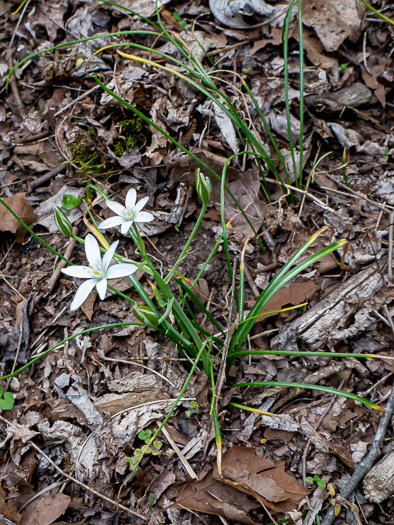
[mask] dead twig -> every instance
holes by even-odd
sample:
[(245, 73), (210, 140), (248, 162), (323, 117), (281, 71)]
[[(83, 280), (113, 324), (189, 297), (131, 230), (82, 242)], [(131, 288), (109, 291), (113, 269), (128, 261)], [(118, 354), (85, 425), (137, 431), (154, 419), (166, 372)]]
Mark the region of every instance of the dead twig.
[[(371, 447), (367, 455), (357, 466), (352, 476), (340, 494), (341, 498), (348, 500), (361, 480), (365, 477), (381, 454), (381, 448), (386, 431), (394, 411), (394, 389), (393, 387), (385, 408), (385, 412), (379, 423), (375, 437)], [(321, 525), (332, 525), (335, 519), (335, 507), (331, 507)]]
[(198, 478), (197, 474), (196, 474), (191, 466), (185, 457), (182, 452), (171, 437), (171, 436), (166, 428), (166, 424), (161, 430), (173, 449), (178, 456), (190, 477), (197, 480)]
[(30, 191), (35, 189), (43, 185), (59, 174), (65, 172), (67, 167), (67, 165), (66, 164), (62, 164), (53, 169), (42, 176), (34, 180), (30, 185)]
[[(18, 114), (24, 119), (26, 116), (26, 112), (24, 104), (20, 96), (18, 85), (13, 73), (10, 79), (11, 90), (14, 96), (17, 108)], [(13, 68), (13, 51), (10, 47), (6, 52), (7, 64), (10, 70)]]
[[(115, 506), (115, 508), (119, 508), (124, 511), (130, 514), (139, 518), (144, 522), (148, 521), (146, 517), (128, 508), (106, 496), (73, 477), (65, 472), (47, 455), (29, 438), (27, 440), (30, 444), (40, 455), (44, 457), (53, 468), (61, 475), (70, 481), (78, 485), (100, 498)], [(15, 430), (17, 430), (18, 427), (6, 419), (0, 416), (0, 421), (9, 426)]]

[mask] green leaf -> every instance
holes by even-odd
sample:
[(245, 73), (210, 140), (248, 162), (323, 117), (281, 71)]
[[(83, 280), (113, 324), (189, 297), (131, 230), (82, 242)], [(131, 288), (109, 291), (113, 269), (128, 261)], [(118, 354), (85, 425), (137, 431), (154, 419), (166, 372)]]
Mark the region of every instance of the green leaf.
[(9, 410), (13, 408), (15, 400), (14, 399), (13, 395), (9, 392), (3, 392), (2, 388), (0, 386), (0, 409), (3, 410)]
[(147, 429), (142, 431), (138, 434), (138, 438), (145, 442), (147, 444), (149, 444), (152, 434), (151, 430)]
[(320, 479), (316, 480), (317, 485), (324, 488), (327, 486), (325, 482), (319, 478)]
[(63, 195), (63, 196), (61, 204), (64, 209), (69, 210), (74, 208), (78, 206), (81, 202), (83, 198), (82, 196), (78, 198), (73, 195), (67, 194)]
[(157, 440), (153, 442), (153, 446), (158, 450), (160, 450), (162, 447), (163, 443), (161, 441)]
[(315, 481), (313, 477), (309, 476), (305, 478), (305, 481), (309, 483), (313, 482)]

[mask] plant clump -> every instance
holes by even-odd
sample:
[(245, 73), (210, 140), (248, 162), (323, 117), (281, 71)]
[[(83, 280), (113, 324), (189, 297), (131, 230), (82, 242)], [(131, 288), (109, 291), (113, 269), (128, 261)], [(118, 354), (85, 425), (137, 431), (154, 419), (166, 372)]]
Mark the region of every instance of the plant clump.
[(125, 120), (120, 123), (119, 135), (119, 139), (114, 142), (113, 150), (116, 156), (120, 156), (124, 153), (135, 147), (144, 145), (147, 140), (149, 132), (148, 124), (139, 116), (134, 116)]
[(110, 167), (110, 163), (106, 157), (97, 147), (91, 138), (81, 135), (77, 135), (74, 142), (66, 144), (71, 156), (71, 162), (77, 166), (77, 173), (86, 173), (87, 175), (96, 176), (107, 171)]

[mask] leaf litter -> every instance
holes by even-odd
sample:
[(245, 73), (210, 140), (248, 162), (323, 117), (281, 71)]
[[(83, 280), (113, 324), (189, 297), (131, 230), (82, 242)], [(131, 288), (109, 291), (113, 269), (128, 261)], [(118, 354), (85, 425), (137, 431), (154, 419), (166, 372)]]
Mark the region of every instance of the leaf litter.
[[(228, 404), (231, 394), (224, 387), (221, 420), (223, 438), (222, 479), (218, 474), (215, 448), (211, 445), (209, 385), (204, 374), (197, 374), (166, 428), (198, 477), (195, 482), (163, 433), (161, 453), (144, 460), (138, 473), (130, 472), (125, 458), (143, 445), (138, 435), (145, 430), (154, 431), (168, 412), (188, 372), (173, 345), (150, 330), (132, 327), (69, 341), (7, 384), (16, 405), (2, 414), (6, 421), (19, 423), (15, 431), (1, 419), (0, 514), (13, 523), (129, 523), (124, 507), (138, 510), (152, 523), (196, 523), (198, 519), (216, 525), (219, 519), (250, 524), (267, 522), (264, 506), (276, 521), (292, 516), (297, 524), (308, 510), (304, 498), (311, 493), (307, 523), (324, 514), (332, 499), (326, 487), (303, 486), (305, 474), (338, 486), (369, 451), (380, 419), (355, 401), (301, 389), (262, 387), (236, 393), (236, 400), (263, 411), (280, 411), (288, 420), (236, 410)], [(252, 309), (258, 293), (301, 244), (323, 224), (331, 225), (336, 239), (345, 236), (350, 244), (343, 266), (331, 256), (275, 295), (261, 313), (308, 302), (306, 309), (261, 317), (249, 339), (253, 348), (374, 353), (391, 357), (393, 304), (388, 249), (392, 212), (394, 145), (389, 123), (392, 118), (392, 29), (357, 0), (303, 0), (305, 67), (304, 169), (310, 178), (307, 194), (296, 193), (298, 201), (284, 203), (279, 186), (270, 182), (271, 202), (261, 192), (261, 173), (249, 155), (241, 157), (228, 168), (226, 182), (266, 246), (265, 252), (250, 241), (245, 252), (246, 293), (245, 308)], [(121, 153), (128, 113), (85, 74), (84, 62), (109, 41), (102, 38), (38, 57), (15, 72), (18, 88), (0, 93), (1, 196), (22, 219), (57, 250), (64, 254), (64, 239), (58, 234), (52, 213), (65, 194), (81, 197), (87, 181), (95, 181), (120, 203), (131, 186), (147, 196), (156, 220), (143, 226), (152, 254), (164, 268), (170, 268), (192, 229), (200, 207), (194, 189), (195, 163), (152, 127), (143, 142)], [(277, 157), (237, 74), (244, 76), (269, 123), (293, 179), (294, 175), (288, 143), (281, 30), (287, 3), (240, 2), (212, 1), (208, 4), (166, 2), (161, 15), (171, 31), (181, 36), (199, 60), (212, 61), (224, 80), (222, 88), (240, 114), (245, 114), (281, 171)], [(18, 366), (76, 332), (100, 324), (135, 320), (124, 300), (110, 296), (101, 304), (92, 297), (80, 312), (69, 314), (68, 305), (75, 292), (73, 281), (60, 278), (51, 293), (46, 293), (46, 281), (60, 262), (36, 242), (4, 207), (0, 206), (0, 341), (3, 373), (9, 373), (15, 359)], [(112, 88), (220, 174), (228, 157), (243, 149), (231, 120), (186, 83), (137, 62), (122, 62), (109, 50), (91, 60), (88, 71), (101, 71)], [(146, 22), (109, 5), (90, 2), (82, 7), (67, 1), (26, 4), (15, 14), (4, 8), (0, 77), (4, 83), (9, 67), (4, 48), (12, 47), (14, 63), (31, 52), (78, 37), (130, 28), (147, 29)], [(354, 392), (384, 404), (392, 385), (392, 360), (345, 358), (339, 366), (327, 356), (286, 357), (257, 355), (235, 361), (228, 374), (232, 382), (265, 380), (317, 382)], [(213, 195), (195, 242), (178, 269), (191, 283), (221, 233), (220, 182), (213, 178)], [(196, 289), (211, 313), (226, 327), (232, 284), (223, 272), (224, 257), (221, 251), (209, 264)], [(297, 143), (300, 133), (298, 35), (295, 8), (290, 18), (289, 89), (292, 134)], [(253, 232), (226, 193), (224, 209), (231, 251), (239, 255)], [(379, 507), (371, 497), (379, 488), (368, 478), (366, 491), (359, 487), (356, 494), (366, 520), (380, 522), (393, 512), (392, 492)], [(70, 146), (88, 136), (96, 153), (94, 170), (72, 158)], [(49, 490), (50, 485), (64, 479), (29, 443), (34, 442), (65, 472), (77, 480)], [(148, 17), (155, 16), (154, 3), (125, 1), (119, 3)], [(87, 233), (81, 209), (75, 207), (67, 215), (83, 237)], [(78, 481), (113, 499), (113, 504), (87, 492)], [(378, 1), (373, 6), (393, 18), (391, 8)], [(138, 278), (149, 296), (155, 295), (142, 273)], [(71, 257), (79, 265), (82, 261), (82, 251), (74, 247)], [(196, 311), (197, 320), (212, 332), (214, 327)], [(103, 204), (98, 203), (100, 221), (109, 217)], [(175, 46), (159, 48), (178, 59)], [(389, 430), (382, 452), (390, 457)], [(120, 288), (134, 296), (130, 283), (121, 282)], [(323, 154), (332, 152), (322, 159), (313, 177), (312, 166)], [(151, 46), (157, 43), (135, 36), (137, 43)], [(190, 402), (197, 400), (199, 412), (191, 415)], [(330, 447), (308, 431), (314, 427)], [(311, 440), (303, 468), (302, 451)], [(66, 168), (50, 172), (66, 160)], [(131, 251), (123, 238), (121, 248)]]

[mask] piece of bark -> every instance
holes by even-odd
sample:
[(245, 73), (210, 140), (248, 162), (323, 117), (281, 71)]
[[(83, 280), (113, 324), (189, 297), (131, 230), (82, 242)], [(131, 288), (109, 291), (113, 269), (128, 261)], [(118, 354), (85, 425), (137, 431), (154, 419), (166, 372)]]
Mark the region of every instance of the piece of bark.
[(368, 500), (376, 503), (380, 503), (394, 494), (394, 450), (385, 455), (371, 470), (366, 476), (363, 483), (365, 495)]
[[(333, 344), (349, 337), (353, 337), (365, 329), (363, 323), (367, 324), (371, 322), (368, 317), (370, 309), (375, 308), (374, 303), (377, 294), (381, 289), (384, 283), (381, 274), (378, 270), (375, 262), (368, 267), (350, 278), (342, 284), (338, 288), (301, 317), (292, 322), (289, 326), (273, 339), (272, 349), (287, 348), (296, 341), (312, 349), (322, 348), (328, 343)], [(386, 257), (378, 262), (381, 272), (384, 273), (387, 262)], [(349, 325), (349, 320), (354, 316), (353, 323)]]

